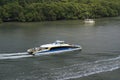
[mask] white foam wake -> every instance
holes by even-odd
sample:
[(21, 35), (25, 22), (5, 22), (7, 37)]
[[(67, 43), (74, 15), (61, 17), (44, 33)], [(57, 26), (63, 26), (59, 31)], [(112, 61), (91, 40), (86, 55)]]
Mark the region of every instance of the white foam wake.
[(0, 59), (14, 59), (27, 57), (31, 57), (33, 55), (28, 55), (28, 53), (27, 52), (23, 52), (21, 53), (8, 53), (0, 54)]
[[(81, 64), (75, 64), (70, 66), (66, 66), (61, 68), (52, 69), (49, 71), (53, 73), (45, 73), (43, 78), (39, 79), (42, 80), (50, 80), (48, 79), (52, 77), (53, 80), (65, 80), (69, 79), (78, 78), (91, 75), (94, 74), (100, 73), (103, 72), (112, 71), (120, 68), (120, 56), (118, 57), (104, 60), (100, 60), (92, 62), (85, 63)], [(46, 76), (48, 77), (45, 77)]]
[(20, 53), (4, 53), (0, 54), (0, 58), (2, 56), (11, 56), (18, 55), (22, 55), (29, 54), (27, 52), (24, 52)]

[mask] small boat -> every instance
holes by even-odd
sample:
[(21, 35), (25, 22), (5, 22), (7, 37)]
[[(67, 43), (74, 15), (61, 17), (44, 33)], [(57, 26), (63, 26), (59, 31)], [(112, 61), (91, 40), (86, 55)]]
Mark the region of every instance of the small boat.
[(92, 19), (85, 19), (84, 22), (87, 23), (92, 23), (92, 24), (96, 22)]
[(65, 52), (79, 50), (83, 49), (82, 48), (80, 45), (76, 45), (68, 44), (63, 41), (58, 40), (53, 43), (47, 44), (42, 45), (39, 47), (32, 48), (27, 50), (28, 53), (32, 55), (38, 55), (43, 54), (41, 55), (48, 54), (52, 54)]

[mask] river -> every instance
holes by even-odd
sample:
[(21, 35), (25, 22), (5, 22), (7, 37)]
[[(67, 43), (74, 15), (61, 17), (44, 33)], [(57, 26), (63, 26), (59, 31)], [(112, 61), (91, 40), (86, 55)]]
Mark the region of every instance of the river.
[[(8, 22), (0, 24), (0, 80), (120, 80), (120, 75), (119, 77), (120, 71), (120, 17), (114, 17), (110, 18), (106, 18), (96, 19), (96, 23), (94, 24), (85, 24), (80, 20), (57, 21), (35, 22), (27, 22), (23, 23), (17, 22)], [(82, 46), (82, 51), (77, 51), (59, 54), (50, 55), (38, 56), (27, 55), (26, 49), (34, 47), (39, 46), (43, 44), (54, 42), (56, 40), (63, 40), (67, 42), (68, 43), (74, 44), (78, 44)]]

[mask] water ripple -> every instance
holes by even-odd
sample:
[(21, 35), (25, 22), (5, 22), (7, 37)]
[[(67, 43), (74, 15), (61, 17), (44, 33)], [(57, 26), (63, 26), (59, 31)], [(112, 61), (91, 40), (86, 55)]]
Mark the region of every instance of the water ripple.
[(80, 64), (75, 64), (70, 66), (66, 66), (61, 68), (51, 69), (51, 71), (49, 71), (53, 73), (48, 73), (43, 74), (44, 76), (39, 79), (42, 80), (47, 80), (51, 79), (56, 80), (65, 80), (69, 79), (78, 78), (91, 75), (94, 74), (100, 73), (103, 72), (112, 71), (116, 69), (120, 68), (120, 56), (117, 56), (119, 57), (109, 59), (94, 61), (95, 62), (91, 62)]

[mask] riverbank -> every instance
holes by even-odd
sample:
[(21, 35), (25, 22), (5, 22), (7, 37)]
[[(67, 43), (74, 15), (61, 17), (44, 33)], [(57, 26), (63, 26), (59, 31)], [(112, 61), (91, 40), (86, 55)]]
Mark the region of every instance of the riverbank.
[(28, 2), (27, 0), (17, 0), (11, 1), (7, 0), (3, 0), (1, 1), (0, 2), (0, 17), (1, 21), (6, 22), (14, 21), (23, 22), (33, 22), (48, 21), (65, 20), (74, 20), (79, 19), (81, 20), (87, 18), (95, 18), (108, 17), (112, 17), (119, 16), (120, 14), (120, 1), (118, 0), (114, 1), (110, 0), (98, 0), (94, 1), (94, 0), (85, 1), (81, 0), (82, 1), (77, 0), (67, 1), (69, 0), (64, 0), (58, 1), (52, 0), (48, 1), (50, 0), (41, 1), (43, 0), (32, 0)]

